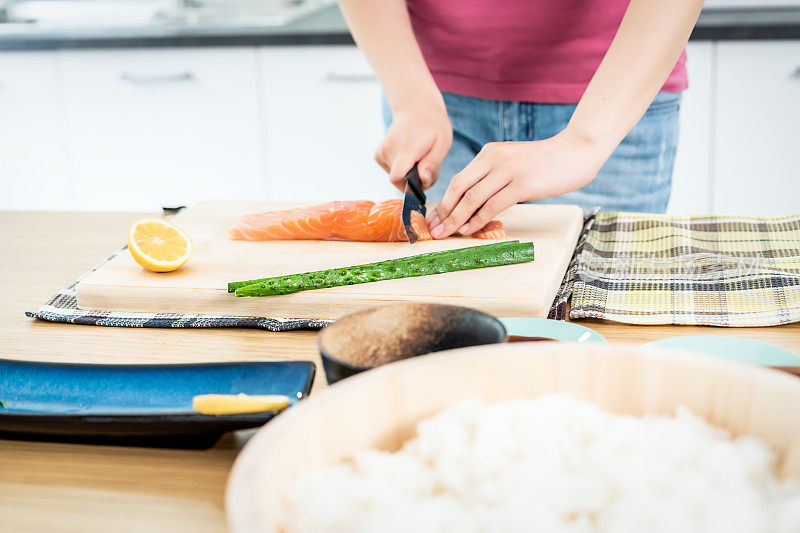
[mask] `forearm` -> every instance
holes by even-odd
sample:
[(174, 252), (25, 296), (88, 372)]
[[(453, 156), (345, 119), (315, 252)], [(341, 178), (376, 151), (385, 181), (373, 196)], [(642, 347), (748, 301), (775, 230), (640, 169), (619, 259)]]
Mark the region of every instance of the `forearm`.
[(442, 97), (426, 65), (412, 29), (406, 5), (404, 0), (338, 0), (354, 39), (372, 66), (381, 84), (390, 106), (395, 111), (412, 102), (427, 98), (444, 107)]
[(603, 160), (610, 155), (619, 143), (637, 123), (668, 77), (683, 50), (702, 7), (703, 0), (631, 0), (623, 20), (611, 45), (580, 101), (565, 132), (584, 142), (596, 147)]

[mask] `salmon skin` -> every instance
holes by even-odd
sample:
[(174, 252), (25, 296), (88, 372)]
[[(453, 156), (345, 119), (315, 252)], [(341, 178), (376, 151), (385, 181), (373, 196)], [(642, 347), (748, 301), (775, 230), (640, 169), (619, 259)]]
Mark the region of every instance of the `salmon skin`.
[[(369, 242), (396, 242), (407, 241), (401, 217), (402, 199), (393, 199), (380, 202), (364, 201), (335, 201), (308, 207), (243, 215), (239, 217), (233, 227), (228, 230), (228, 237), (234, 240), (335, 240)], [(430, 230), (422, 214), (415, 211), (411, 213), (411, 224), (420, 241), (433, 239)], [(491, 236), (481, 236), (482, 229), (472, 236), (481, 238), (504, 238), (505, 233), (500, 222), (493, 221), (493, 232)], [(503, 236), (497, 237), (498, 224)]]

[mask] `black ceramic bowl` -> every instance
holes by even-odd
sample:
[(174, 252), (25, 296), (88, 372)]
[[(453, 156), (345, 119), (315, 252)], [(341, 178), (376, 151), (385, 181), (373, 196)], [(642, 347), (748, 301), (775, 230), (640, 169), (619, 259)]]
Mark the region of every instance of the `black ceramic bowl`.
[(371, 368), (402, 359), (438, 351), (477, 345), (500, 343), (506, 341), (506, 329), (500, 321), (488, 314), (469, 308), (451, 305), (402, 303), (372, 308), (343, 317), (322, 330), (318, 337), (318, 343), (328, 383), (333, 383), (344, 378)]

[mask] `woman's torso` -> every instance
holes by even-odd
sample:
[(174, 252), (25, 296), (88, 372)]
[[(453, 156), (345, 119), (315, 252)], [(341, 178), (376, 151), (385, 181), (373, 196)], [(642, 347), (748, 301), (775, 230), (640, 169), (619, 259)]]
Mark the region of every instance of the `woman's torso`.
[[(476, 97), (501, 100), (547, 103), (574, 103), (579, 100), (613, 39), (630, 0), (407, 0), (412, 25), (428, 66), (441, 90)], [(684, 52), (661, 90), (675, 92), (683, 91), (687, 85)]]

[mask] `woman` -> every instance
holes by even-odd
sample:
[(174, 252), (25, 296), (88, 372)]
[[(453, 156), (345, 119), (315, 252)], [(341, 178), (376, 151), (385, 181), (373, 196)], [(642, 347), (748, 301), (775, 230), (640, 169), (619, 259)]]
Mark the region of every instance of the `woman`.
[(397, 187), (402, 188), (405, 174), (418, 162), (420, 175), (432, 201), (442, 201), (427, 215), (435, 238), (444, 238), (454, 233), (469, 234), (515, 203), (526, 201), (578, 204), (585, 208), (599, 204), (607, 210), (664, 212), (668, 200), (677, 139), (680, 93), (687, 85), (683, 50), (703, 3), (697, 0), (339, 0), (353, 35), (372, 65), (384, 90), (391, 123), (375, 157)]

